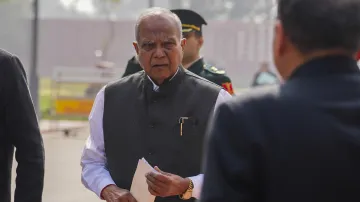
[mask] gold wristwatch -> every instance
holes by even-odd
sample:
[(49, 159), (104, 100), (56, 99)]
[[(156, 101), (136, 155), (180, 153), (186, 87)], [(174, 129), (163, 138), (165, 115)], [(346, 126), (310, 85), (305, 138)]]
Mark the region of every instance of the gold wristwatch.
[(192, 198), (192, 194), (194, 187), (194, 185), (191, 179), (188, 180), (190, 181), (188, 189), (183, 194), (179, 195), (180, 199), (185, 200), (190, 200), (188, 199)]

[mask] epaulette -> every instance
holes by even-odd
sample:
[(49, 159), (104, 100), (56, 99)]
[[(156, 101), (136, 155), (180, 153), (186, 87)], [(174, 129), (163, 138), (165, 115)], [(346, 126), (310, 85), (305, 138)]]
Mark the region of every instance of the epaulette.
[(214, 74), (224, 75), (225, 74), (225, 70), (220, 70), (215, 67), (215, 66), (208, 64), (204, 64), (204, 69)]

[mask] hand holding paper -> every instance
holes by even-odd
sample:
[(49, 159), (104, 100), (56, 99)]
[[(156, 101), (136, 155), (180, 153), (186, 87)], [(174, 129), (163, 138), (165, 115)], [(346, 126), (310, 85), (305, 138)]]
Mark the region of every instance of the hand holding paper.
[(156, 196), (165, 197), (174, 196), (182, 194), (188, 189), (191, 180), (180, 177), (180, 176), (165, 172), (161, 171), (158, 167), (155, 167), (155, 171), (150, 171), (150, 172), (146, 174), (146, 181), (148, 185), (148, 189), (152, 195)]
[(138, 202), (154, 202), (155, 200), (155, 196), (151, 194), (148, 190), (148, 184), (147, 186), (145, 175), (150, 172), (154, 171), (154, 168), (149, 165), (147, 161), (143, 158), (138, 161), (138, 165), (134, 175), (130, 191), (137, 201)]

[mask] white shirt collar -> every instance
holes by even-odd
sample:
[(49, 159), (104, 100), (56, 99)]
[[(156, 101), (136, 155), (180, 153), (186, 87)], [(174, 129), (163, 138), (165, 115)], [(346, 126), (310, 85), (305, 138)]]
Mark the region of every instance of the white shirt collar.
[[(152, 82), (153, 86), (153, 90), (156, 92), (158, 92), (159, 88), (159, 86), (155, 84), (151, 78), (147, 75), (148, 79)], [(179, 70), (179, 67), (176, 72), (172, 77), (170, 80), (170, 81), (175, 77)]]

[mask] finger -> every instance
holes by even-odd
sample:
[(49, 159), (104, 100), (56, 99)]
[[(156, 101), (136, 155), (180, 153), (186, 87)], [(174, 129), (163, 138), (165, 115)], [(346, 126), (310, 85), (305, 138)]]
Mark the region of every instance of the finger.
[(130, 192), (127, 192), (127, 193), (121, 196), (118, 200), (118, 202), (131, 202), (133, 197)]
[(165, 175), (157, 173), (156, 173), (153, 172), (146, 176), (147, 180), (148, 179), (152, 182), (158, 184), (160, 186), (168, 186), (171, 182), (169, 178)]
[(159, 172), (162, 173), (163, 171), (157, 166), (155, 166), (154, 169)]
[(160, 194), (153, 189), (152, 188), (151, 186), (148, 186), (148, 190), (150, 193), (151, 194), (154, 196), (160, 196)]
[(165, 172), (161, 170), (158, 166), (155, 166), (154, 169), (164, 175), (168, 176), (171, 174), (169, 173)]
[(137, 202), (137, 201), (134, 196), (130, 193), (128, 198), (128, 202)]
[(161, 193), (162, 191), (162, 189), (163, 191), (165, 187), (161, 187), (155, 184), (148, 180), (147, 181), (148, 187), (149, 187), (157, 193)]

